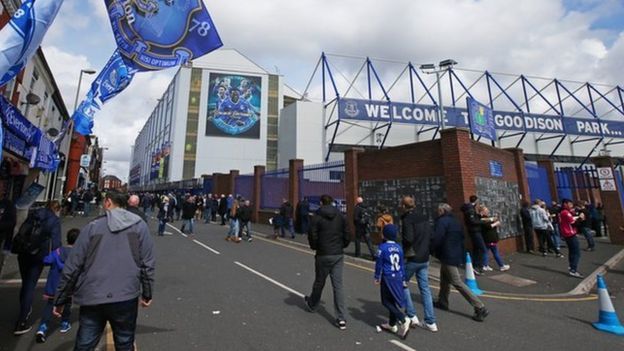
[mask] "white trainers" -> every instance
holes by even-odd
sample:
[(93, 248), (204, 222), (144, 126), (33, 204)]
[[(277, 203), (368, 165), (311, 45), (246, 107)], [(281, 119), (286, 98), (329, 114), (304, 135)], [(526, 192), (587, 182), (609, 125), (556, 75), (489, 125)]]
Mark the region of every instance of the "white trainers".
[(493, 269), (488, 265), (487, 265), (483, 267), (483, 271), (493, 271)]
[(409, 318), (405, 318), (404, 322), (399, 325), (397, 335), (399, 335), (402, 339), (406, 339), (408, 334), (409, 334), (411, 321), (410, 320)]
[(505, 266), (504, 264), (501, 268), (500, 266), (500, 271), (508, 271), (510, 269), (510, 265), (505, 264)]
[(398, 332), (398, 328), (396, 325), (392, 326), (390, 326), (388, 322), (384, 323), (379, 326), (384, 330), (394, 333), (396, 333)]
[(410, 327), (413, 328), (420, 327), (422, 324), (418, 318), (419, 317), (415, 316), (411, 318), (410, 319)]
[(422, 328), (424, 328), (426, 330), (433, 332), (438, 332), (438, 328), (436, 323), (434, 323), (430, 324), (425, 322), (426, 323), (422, 323)]

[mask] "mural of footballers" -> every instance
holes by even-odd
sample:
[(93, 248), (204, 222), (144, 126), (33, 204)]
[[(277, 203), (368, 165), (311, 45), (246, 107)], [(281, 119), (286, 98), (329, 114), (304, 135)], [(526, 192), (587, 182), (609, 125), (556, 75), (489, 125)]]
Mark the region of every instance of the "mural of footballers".
[(210, 73), (207, 121), (206, 126), (206, 136), (223, 136), (259, 139), (260, 135), (261, 87), (261, 77), (233, 75), (229, 74)]

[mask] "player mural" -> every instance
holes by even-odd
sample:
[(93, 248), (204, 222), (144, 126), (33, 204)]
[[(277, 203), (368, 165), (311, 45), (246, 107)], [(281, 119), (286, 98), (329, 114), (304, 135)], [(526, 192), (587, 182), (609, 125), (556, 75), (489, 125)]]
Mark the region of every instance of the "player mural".
[(260, 135), (261, 87), (261, 77), (211, 73), (210, 76), (206, 136), (226, 136), (258, 139)]

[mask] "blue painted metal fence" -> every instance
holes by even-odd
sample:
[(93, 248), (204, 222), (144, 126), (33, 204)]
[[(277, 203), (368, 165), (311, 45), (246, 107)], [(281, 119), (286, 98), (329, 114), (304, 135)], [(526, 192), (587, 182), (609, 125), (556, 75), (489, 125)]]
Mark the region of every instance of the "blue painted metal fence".
[(261, 179), (261, 208), (268, 209), (276, 209), (280, 207), (283, 202), (283, 199), (288, 199), (289, 183), (289, 169), (282, 169), (265, 173)]
[(298, 172), (299, 186), (299, 199), (307, 198), (311, 206), (311, 210), (315, 210), (320, 203), (320, 195), (327, 194), (334, 198), (339, 207), (346, 207), (345, 192), (345, 185), (344, 181), (345, 167), (343, 161), (336, 161), (313, 165), (306, 166)]
[(548, 177), (546, 169), (536, 164), (529, 163), (525, 163), (525, 168), (526, 170), (528, 183), (530, 191), (531, 200), (540, 199), (544, 201), (549, 205), (552, 200), (549, 183), (548, 182)]
[(234, 186), (236, 196), (242, 196), (246, 200), (251, 200), (253, 195), (253, 189), (254, 175), (240, 175), (235, 178), (235, 188)]
[(557, 183), (557, 188), (559, 199), (574, 199), (574, 191), (579, 190), (585, 190), (598, 189), (599, 187), (598, 175), (596, 169), (592, 167), (587, 166), (583, 168), (571, 167), (556, 168), (555, 172)]

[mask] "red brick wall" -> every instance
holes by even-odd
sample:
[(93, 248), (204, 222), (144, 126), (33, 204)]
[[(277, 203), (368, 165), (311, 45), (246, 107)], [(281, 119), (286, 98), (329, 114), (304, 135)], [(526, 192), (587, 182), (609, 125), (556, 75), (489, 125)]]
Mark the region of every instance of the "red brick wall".
[(367, 151), (358, 154), (358, 169), (359, 181), (419, 177), (438, 176), (442, 175), (441, 153), (440, 140), (431, 141), (394, 147), (381, 150)]
[(513, 154), (509, 151), (503, 150), (478, 142), (472, 142), (472, 152), (475, 163), (474, 165), (475, 175), (480, 177), (491, 178), (489, 166), (489, 161), (497, 161), (503, 164), (503, 178), (497, 178), (505, 181), (517, 183), (518, 179), (515, 169), (515, 163)]

